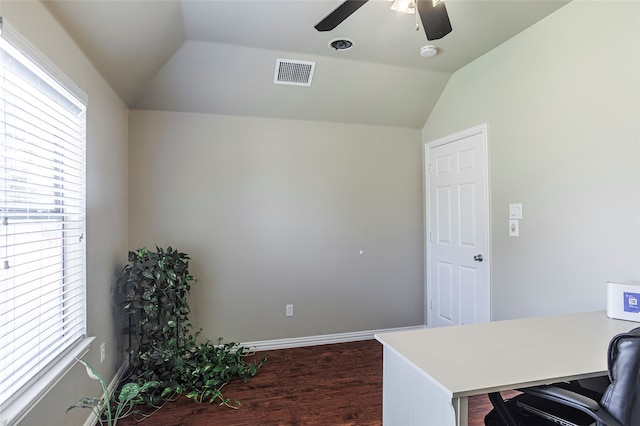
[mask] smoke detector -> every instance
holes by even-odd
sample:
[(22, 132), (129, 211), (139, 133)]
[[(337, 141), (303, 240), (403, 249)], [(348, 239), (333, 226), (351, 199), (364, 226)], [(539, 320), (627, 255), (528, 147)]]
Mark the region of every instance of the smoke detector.
[(435, 46), (429, 45), (425, 45), (427, 46), (423, 46), (420, 50), (420, 56), (427, 58), (430, 57), (437, 55), (438, 51), (438, 50)]
[(304, 86), (311, 86), (312, 79), (316, 62), (282, 59), (277, 59), (274, 80), (274, 84), (278, 84)]

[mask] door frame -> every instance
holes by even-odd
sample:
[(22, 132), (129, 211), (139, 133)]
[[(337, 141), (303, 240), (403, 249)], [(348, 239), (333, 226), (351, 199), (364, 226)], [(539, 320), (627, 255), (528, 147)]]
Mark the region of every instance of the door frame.
[(432, 317), (433, 311), (430, 307), (433, 289), (430, 281), (431, 263), (431, 251), (429, 237), (431, 226), (431, 208), (429, 171), (431, 155), (431, 149), (475, 135), (481, 135), (484, 152), (485, 180), (486, 184), (484, 194), (486, 200), (485, 215), (486, 219), (484, 225), (486, 233), (486, 242), (487, 246), (484, 251), (486, 264), (485, 277), (487, 288), (487, 298), (488, 320), (492, 321), (491, 296), (492, 289), (491, 282), (491, 266), (492, 262), (491, 249), (491, 207), (488, 138), (488, 123), (481, 124), (431, 141), (423, 142), (423, 171), (424, 193), (424, 215), (425, 223), (424, 239), (425, 261), (424, 275), (425, 297), (424, 303), (425, 311), (424, 319), (426, 328), (432, 325)]

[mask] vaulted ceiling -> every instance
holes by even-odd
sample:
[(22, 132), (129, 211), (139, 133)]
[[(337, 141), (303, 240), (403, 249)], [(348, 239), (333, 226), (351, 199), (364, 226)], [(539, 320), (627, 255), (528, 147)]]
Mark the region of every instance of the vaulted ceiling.
[[(421, 128), (453, 72), (489, 51), (567, 3), (559, 0), (445, 0), (453, 31), (442, 39), (429, 42), (422, 30), (416, 30), (416, 16), (393, 12), (387, 0), (371, 0), (331, 32), (317, 32), (313, 26), (340, 4), (342, 0), (127, 0), (46, 0), (45, 4), (67, 30), (129, 108), (213, 114), (224, 114)], [(273, 82), (277, 58), (316, 62), (311, 87), (278, 85)], [(354, 42), (351, 49), (338, 51), (328, 46), (331, 40), (345, 38)], [(438, 48), (438, 55), (430, 58), (420, 57), (419, 50), (427, 44)]]

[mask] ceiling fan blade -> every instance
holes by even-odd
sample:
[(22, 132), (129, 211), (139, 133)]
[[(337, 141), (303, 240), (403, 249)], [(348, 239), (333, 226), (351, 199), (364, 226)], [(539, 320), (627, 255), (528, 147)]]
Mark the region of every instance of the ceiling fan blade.
[(421, 19), (423, 28), (426, 34), (428, 40), (432, 40), (441, 39), (452, 31), (451, 25), (445, 5), (443, 1), (438, 2), (434, 7), (434, 0), (418, 0), (417, 2), (418, 12)]
[(368, 1), (369, 0), (346, 0), (332, 12), (316, 25), (315, 28), (319, 31), (331, 31), (342, 22)]

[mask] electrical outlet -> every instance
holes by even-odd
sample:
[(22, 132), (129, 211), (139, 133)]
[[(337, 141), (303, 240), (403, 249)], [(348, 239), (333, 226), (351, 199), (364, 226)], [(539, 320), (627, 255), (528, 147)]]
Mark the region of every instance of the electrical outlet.
[(288, 317), (292, 317), (293, 315), (293, 304), (287, 304), (286, 307), (286, 316)]
[(104, 341), (100, 346), (100, 362), (103, 363), (106, 357), (106, 345)]

